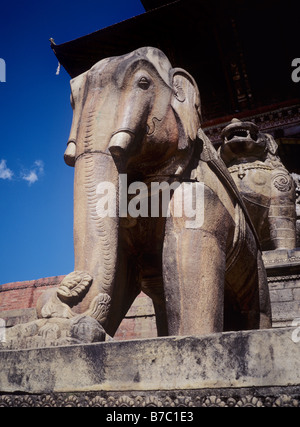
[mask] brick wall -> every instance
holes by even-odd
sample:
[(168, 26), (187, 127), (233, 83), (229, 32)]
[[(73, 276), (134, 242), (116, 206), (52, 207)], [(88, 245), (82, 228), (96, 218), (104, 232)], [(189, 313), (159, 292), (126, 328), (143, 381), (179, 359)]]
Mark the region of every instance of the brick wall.
[[(48, 289), (53, 288), (58, 286), (65, 276), (55, 276), (52, 277), (29, 281), (9, 283), (0, 286), (0, 318), (3, 318), (8, 326), (12, 326), (15, 324), (33, 320), (36, 315), (34, 309), (40, 295)], [(124, 340), (156, 337), (157, 333), (153, 305), (151, 299), (142, 293), (136, 299), (134, 303), (124, 319), (114, 337), (114, 340)]]
[(125, 318), (120, 325), (114, 337), (114, 340), (125, 340), (157, 337), (157, 330), (156, 326), (154, 310), (152, 300), (148, 297), (142, 292), (141, 292), (128, 312)]
[(41, 294), (47, 289), (53, 288), (58, 286), (64, 276), (53, 276), (55, 277), (43, 278), (38, 280), (34, 280), (21, 282), (17, 282), (5, 284), (0, 286), (0, 311), (15, 310), (31, 308), (35, 307), (37, 300)]
[(279, 327), (292, 326), (294, 320), (300, 317), (300, 248), (296, 248), (292, 250), (281, 249), (263, 252), (264, 263), (267, 271), (270, 296), (272, 307), (273, 327)]

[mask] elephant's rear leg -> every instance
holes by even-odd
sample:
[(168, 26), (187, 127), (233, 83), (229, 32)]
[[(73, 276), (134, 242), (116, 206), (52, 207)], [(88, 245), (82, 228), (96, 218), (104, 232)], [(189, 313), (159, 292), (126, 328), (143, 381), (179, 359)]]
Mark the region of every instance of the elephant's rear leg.
[(162, 277), (157, 277), (151, 278), (144, 278), (142, 281), (142, 291), (152, 299), (155, 312), (157, 332), (158, 336), (169, 336), (168, 329), (167, 317), (166, 308), (166, 304)]
[(263, 263), (260, 251), (250, 253), (246, 251), (247, 246), (244, 246), (244, 256), (240, 257), (232, 267), (226, 274), (226, 288), (227, 303), (225, 306), (225, 324), (226, 330), (241, 330), (262, 329), (271, 327), (271, 309), (268, 285), (266, 272)]
[(272, 327), (272, 319), (271, 306), (269, 290), (267, 276), (265, 268), (263, 263), (261, 251), (258, 251), (257, 262), (258, 271), (259, 289), (259, 302), (260, 316), (259, 329), (267, 329)]
[(132, 260), (127, 258), (127, 254), (121, 251), (118, 262), (118, 267), (114, 289), (112, 296), (110, 308), (105, 325), (105, 330), (110, 336), (114, 336), (118, 328), (134, 301), (141, 291), (141, 285), (138, 277), (136, 263)]

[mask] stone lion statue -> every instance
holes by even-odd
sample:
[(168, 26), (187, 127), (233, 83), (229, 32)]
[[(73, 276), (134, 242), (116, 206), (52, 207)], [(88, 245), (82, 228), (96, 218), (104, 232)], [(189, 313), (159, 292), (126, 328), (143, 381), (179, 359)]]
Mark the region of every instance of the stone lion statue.
[(292, 249), (296, 247), (296, 211), (295, 207), (296, 197), (294, 180), (283, 164), (278, 155), (278, 146), (272, 135), (260, 132), (257, 124), (250, 122), (243, 122), (234, 118), (229, 125), (224, 128), (221, 134), (222, 142), (219, 153), (229, 170), (243, 198), (259, 238), (263, 250), (286, 249)]

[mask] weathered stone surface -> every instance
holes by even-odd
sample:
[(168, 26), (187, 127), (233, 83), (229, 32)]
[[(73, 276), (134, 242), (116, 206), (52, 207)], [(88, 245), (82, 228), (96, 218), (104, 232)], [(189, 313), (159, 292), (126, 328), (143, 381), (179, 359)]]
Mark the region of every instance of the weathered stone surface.
[(264, 263), (266, 267), (272, 307), (272, 326), (275, 327), (291, 326), (294, 320), (300, 317), (300, 247), (293, 250), (283, 250), (285, 249), (264, 252), (263, 255)]
[[(14, 350), (22, 349), (79, 344), (86, 343), (100, 342), (105, 340), (106, 334), (104, 330), (98, 322), (93, 318), (89, 316), (78, 316), (71, 319), (63, 318), (38, 319), (25, 323), (21, 323), (9, 328), (1, 329), (0, 349)], [(6, 326), (4, 321), (1, 319), (3, 325)]]
[(0, 307), (0, 318), (4, 320), (6, 327), (9, 328), (18, 324), (27, 323), (33, 321), (37, 319), (36, 309), (34, 308), (29, 308), (25, 306), (24, 308), (15, 310), (8, 310), (2, 311), (1, 308), (1, 304)]
[(111, 392), (181, 390), (209, 389), (255, 387), (277, 387), (296, 386), (300, 384), (300, 344), (291, 340), (295, 334), (295, 328), (222, 333), (205, 336), (173, 337), (121, 342), (115, 342), (18, 351), (0, 351), (1, 370), (0, 375), (0, 393), (44, 393), (102, 391)]
[(284, 249), (280, 249), (269, 251), (263, 252), (263, 257), (264, 263), (268, 272), (273, 274), (278, 273), (283, 269), (287, 270), (291, 272), (297, 272), (299, 268), (300, 262), (300, 248), (296, 248), (291, 250)]

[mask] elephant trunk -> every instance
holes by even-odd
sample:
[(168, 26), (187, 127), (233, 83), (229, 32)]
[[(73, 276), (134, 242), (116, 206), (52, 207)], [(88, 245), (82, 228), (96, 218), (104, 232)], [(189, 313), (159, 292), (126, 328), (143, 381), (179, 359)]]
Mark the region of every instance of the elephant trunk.
[(142, 148), (137, 143), (147, 131), (148, 126), (147, 123), (153, 101), (154, 94), (150, 91), (145, 92), (143, 89), (137, 88), (132, 89), (131, 85), (128, 84), (127, 87), (118, 103), (118, 108), (121, 108), (117, 121), (115, 131), (112, 135), (109, 144), (109, 150), (120, 172), (122, 172), (122, 169), (134, 146), (140, 150)]

